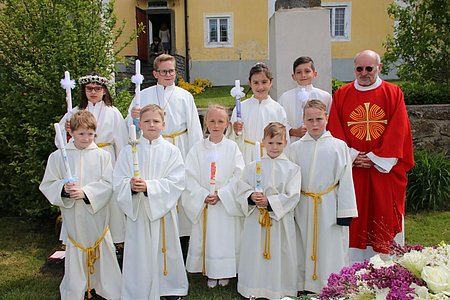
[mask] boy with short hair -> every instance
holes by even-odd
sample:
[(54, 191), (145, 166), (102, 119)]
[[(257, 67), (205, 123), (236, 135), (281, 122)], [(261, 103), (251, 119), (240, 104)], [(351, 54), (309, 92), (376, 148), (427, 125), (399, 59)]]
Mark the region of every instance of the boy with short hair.
[(306, 128), (303, 124), (303, 108), (307, 100), (317, 99), (323, 102), (327, 108), (327, 114), (329, 111), (331, 106), (332, 98), (329, 93), (313, 86), (312, 83), (317, 74), (312, 58), (307, 56), (301, 56), (294, 61), (292, 79), (297, 82), (298, 86), (296, 88), (289, 90), (282, 94), (278, 101), (284, 107), (287, 114), (287, 118), (289, 127), (289, 134), (292, 142), (299, 140), (306, 132)]
[(50, 154), (44, 176), (39, 188), (51, 204), (60, 207), (64, 224), (67, 234), (67, 240), (62, 241), (66, 244), (65, 273), (60, 286), (61, 299), (84, 299), (86, 289), (90, 298), (91, 289), (94, 289), (96, 294), (108, 299), (120, 299), (121, 274), (115, 253), (115, 249), (108, 226), (110, 217), (109, 204), (112, 193), (112, 167), (110, 154), (100, 148), (93, 142), (96, 128), (96, 118), (87, 110), (82, 110), (75, 113), (70, 120), (70, 124), (73, 140), (67, 144), (66, 149), (68, 163), (77, 182), (67, 182), (67, 176), (63, 157), (59, 150)]
[[(185, 170), (183, 160), (179, 149), (161, 136), (161, 132), (164, 127), (164, 111), (157, 105), (151, 104), (141, 108), (139, 125), (143, 133), (135, 150), (129, 145), (121, 151), (114, 170), (114, 190), (119, 206), (127, 216), (123, 269), (123, 276), (122, 299), (157, 299), (161, 296), (167, 299), (179, 299), (188, 293), (188, 283), (182, 255), (178, 233), (177, 201), (185, 187)], [(134, 177), (133, 164), (133, 151), (137, 151), (139, 170), (139, 176)]]
[[(279, 299), (285, 296), (297, 296), (297, 271), (296, 226), (294, 220), (294, 210), (298, 203), (301, 180), (301, 172), (299, 166), (289, 161), (283, 151), (287, 144), (285, 126), (278, 122), (271, 122), (264, 129), (263, 145), (267, 151), (259, 163), (258, 159), (245, 166), (238, 188), (238, 200), (245, 216), (244, 227), (241, 245), (238, 284), (238, 292), (247, 299), (253, 296), (257, 298)], [(258, 179), (258, 171), (261, 170), (262, 180)]]
[[(203, 135), (196, 106), (192, 95), (187, 91), (175, 85), (176, 73), (176, 62), (173, 56), (166, 54), (162, 54), (157, 57), (154, 62), (154, 69), (153, 74), (157, 81), (156, 85), (145, 89), (141, 91), (140, 105), (143, 107), (149, 104), (157, 104), (165, 111), (165, 126), (162, 132), (162, 137), (173, 144), (179, 149), (184, 160), (192, 147), (198, 142), (203, 139)], [(188, 238), (191, 231), (191, 224), (187, 218), (181, 204), (178, 206), (179, 212), (180, 237), (187, 237), (182, 239), (183, 255), (187, 255)], [(135, 107), (133, 100), (128, 111), (128, 115), (126, 119), (128, 126), (133, 125), (133, 119), (139, 118), (140, 107)]]
[(295, 211), (295, 218), (300, 238), (297, 242), (298, 246), (299, 272), (299, 290), (311, 291), (318, 294), (326, 284), (330, 274), (338, 272), (349, 263), (349, 232), (348, 228), (353, 218), (357, 217), (356, 200), (352, 177), (352, 161), (346, 143), (333, 137), (326, 129), (328, 117), (325, 104), (318, 100), (312, 100), (305, 103), (304, 114), (304, 123), (308, 132), (298, 141), (290, 145), (289, 158), (301, 167), (302, 177), (302, 188), (300, 201)]

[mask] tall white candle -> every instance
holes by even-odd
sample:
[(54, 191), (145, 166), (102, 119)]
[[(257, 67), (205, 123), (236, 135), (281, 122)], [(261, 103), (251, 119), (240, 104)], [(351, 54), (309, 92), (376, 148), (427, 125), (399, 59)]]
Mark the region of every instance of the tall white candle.
[(61, 136), (61, 131), (60, 127), (58, 123), (54, 123), (55, 133), (56, 131), (57, 142), (62, 155), (66, 171), (66, 178), (67, 182), (72, 182), (74, 181), (72, 176), (70, 166), (68, 160), (68, 159), (63, 141), (62, 134)]
[(255, 191), (260, 192), (264, 191), (263, 190), (262, 177), (261, 158), (261, 147), (259, 142), (255, 142), (255, 162), (256, 160), (255, 169)]
[(70, 75), (69, 71), (65, 71), (65, 79), (64, 79), (67, 84), (65, 88), (66, 94), (67, 108), (67, 112), (70, 113), (72, 109), (72, 100), (71, 89), (68, 83), (70, 82)]
[(129, 130), (129, 137), (132, 142), (135, 142), (136, 140), (136, 126), (134, 125), (130, 125)]

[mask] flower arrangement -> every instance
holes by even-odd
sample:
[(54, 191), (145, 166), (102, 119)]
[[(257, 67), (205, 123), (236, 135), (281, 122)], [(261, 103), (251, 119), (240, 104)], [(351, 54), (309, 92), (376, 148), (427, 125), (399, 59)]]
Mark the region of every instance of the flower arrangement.
[(443, 242), (434, 247), (410, 246), (401, 246), (395, 245), (389, 259), (384, 259), (379, 255), (374, 256), (370, 260), (354, 264), (350, 267), (343, 268), (339, 274), (331, 274), (326, 285), (319, 296), (319, 299), (386, 299), (390, 300), (399, 299), (450, 299), (450, 246)]
[(209, 80), (205, 79), (200, 79), (198, 78), (193, 81), (193, 83), (186, 82), (181, 76), (178, 80), (178, 86), (188, 91), (193, 95), (196, 95), (201, 93), (206, 89), (204, 88), (210, 87), (213, 85), (212, 84)]

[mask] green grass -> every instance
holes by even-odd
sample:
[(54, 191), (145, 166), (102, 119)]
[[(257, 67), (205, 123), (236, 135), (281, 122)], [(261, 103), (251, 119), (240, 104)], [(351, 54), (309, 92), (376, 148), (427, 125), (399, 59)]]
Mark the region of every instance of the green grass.
[[(46, 259), (59, 244), (55, 232), (53, 222), (40, 222), (14, 218), (0, 218), (0, 299), (4, 300), (41, 299), (59, 299), (59, 286), (62, 276), (55, 273), (41, 273), (41, 267), (45, 264)], [(435, 212), (410, 215), (406, 216), (405, 226), (406, 230), (406, 240), (408, 244), (421, 244), (427, 246), (436, 244), (442, 241), (450, 242), (450, 212)], [(189, 284), (189, 295), (183, 299), (192, 300), (205, 300), (210, 299), (237, 300), (241, 299), (236, 290), (236, 280), (232, 280), (229, 286), (210, 289), (206, 287), (206, 279), (199, 274), (188, 274)]]
[[(227, 107), (235, 107), (235, 99), (230, 94), (231, 88), (234, 86), (213, 86), (215, 87), (206, 88), (206, 90), (200, 94), (195, 96), (194, 97), (197, 108), (206, 108), (210, 104), (221, 104)], [(248, 91), (248, 86), (244, 86), (244, 92)]]

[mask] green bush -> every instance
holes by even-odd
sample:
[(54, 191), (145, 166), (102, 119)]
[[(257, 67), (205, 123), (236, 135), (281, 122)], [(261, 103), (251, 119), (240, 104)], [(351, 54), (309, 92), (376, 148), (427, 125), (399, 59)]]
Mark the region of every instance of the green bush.
[(446, 210), (450, 209), (450, 159), (445, 152), (435, 152), (425, 149), (415, 150), (415, 166), (408, 174), (407, 198), (406, 207), (408, 212), (415, 212), (429, 210), (435, 211), (440, 210)]
[(450, 85), (426, 82), (417, 83), (413, 82), (398, 83), (404, 94), (405, 100), (406, 105), (413, 105), (436, 104), (450, 104)]
[(334, 92), (342, 86), (345, 85), (345, 82), (339, 80), (333, 77), (332, 80), (332, 94), (334, 94)]

